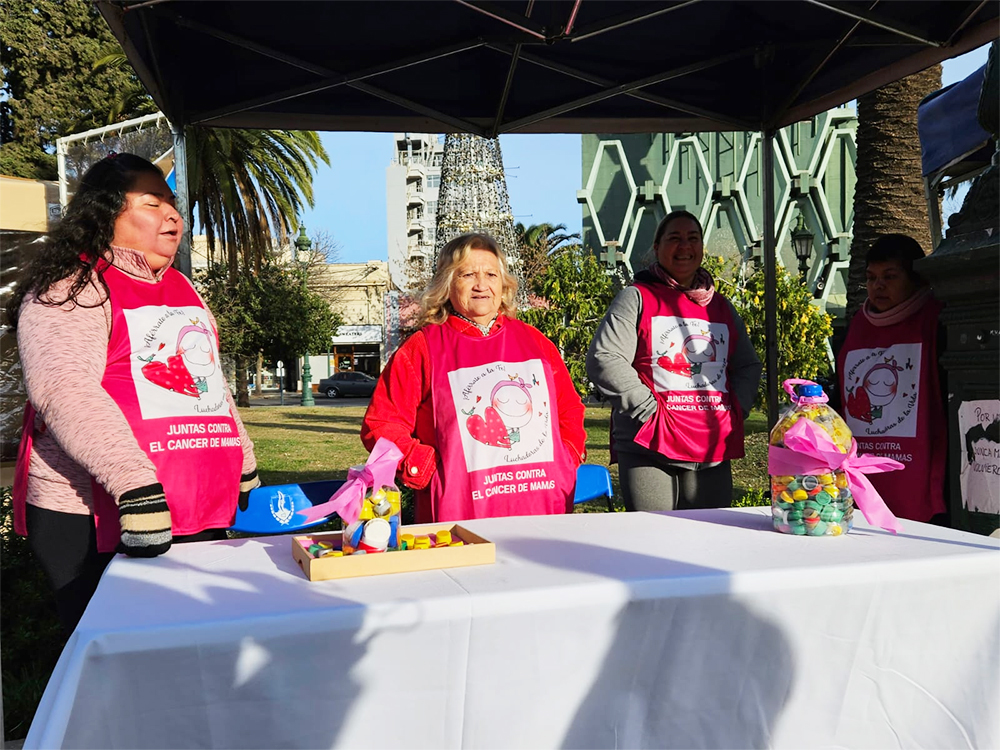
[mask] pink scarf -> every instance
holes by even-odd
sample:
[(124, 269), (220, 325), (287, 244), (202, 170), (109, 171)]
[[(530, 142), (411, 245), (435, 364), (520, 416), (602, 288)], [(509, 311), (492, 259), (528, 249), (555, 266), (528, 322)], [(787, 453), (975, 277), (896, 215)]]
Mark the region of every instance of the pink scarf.
[(871, 308), (869, 299), (865, 301), (863, 308), (864, 315), (873, 326), (884, 327), (894, 325), (903, 321), (920, 310), (929, 301), (934, 297), (930, 287), (926, 287), (916, 292), (908, 299), (887, 311), (880, 313)]
[(657, 262), (653, 262), (648, 270), (662, 281), (671, 289), (683, 293), (689, 300), (702, 307), (706, 307), (711, 301), (715, 292), (714, 280), (706, 269), (699, 267), (696, 272), (691, 287), (685, 287), (678, 282)]

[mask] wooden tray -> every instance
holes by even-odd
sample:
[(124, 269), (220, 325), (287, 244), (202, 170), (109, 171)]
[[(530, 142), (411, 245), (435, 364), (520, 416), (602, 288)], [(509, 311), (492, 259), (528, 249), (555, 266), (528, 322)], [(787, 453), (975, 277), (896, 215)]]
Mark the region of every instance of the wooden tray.
[(487, 564), (495, 562), (495, 545), (458, 524), (443, 523), (400, 527), (400, 533), (423, 535), (444, 530), (450, 531), (453, 539), (464, 541), (464, 546), (399, 551), (371, 554), (315, 558), (307, 550), (312, 543), (322, 541), (329, 542), (336, 548), (341, 548), (342, 532), (326, 532), (293, 536), (292, 541), (292, 555), (309, 580), (314, 581)]

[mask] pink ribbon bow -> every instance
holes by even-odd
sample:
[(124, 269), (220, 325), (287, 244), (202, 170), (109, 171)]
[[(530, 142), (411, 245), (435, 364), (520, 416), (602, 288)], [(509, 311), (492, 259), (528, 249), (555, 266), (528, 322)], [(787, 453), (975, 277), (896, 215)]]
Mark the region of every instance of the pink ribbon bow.
[(844, 471), (855, 503), (869, 523), (895, 533), (901, 530), (901, 526), (865, 474), (888, 472), (904, 468), (903, 464), (891, 459), (870, 455), (857, 455), (857, 443), (852, 437), (849, 453), (842, 453), (827, 432), (807, 419), (799, 419), (784, 435), (785, 448), (769, 446), (769, 473), (773, 476), (829, 473), (838, 469)]
[(391, 441), (385, 438), (379, 438), (365, 465), (349, 468), (346, 482), (326, 502), (297, 512), (311, 522), (337, 513), (346, 524), (354, 523), (359, 518), (366, 489), (371, 488), (376, 489), (393, 482), (398, 464), (403, 457), (401, 450)]

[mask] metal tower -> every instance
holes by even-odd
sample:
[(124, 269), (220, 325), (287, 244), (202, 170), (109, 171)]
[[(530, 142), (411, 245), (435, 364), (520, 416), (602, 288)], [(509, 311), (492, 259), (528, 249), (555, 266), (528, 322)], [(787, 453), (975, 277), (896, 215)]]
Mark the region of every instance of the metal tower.
[(508, 194), (499, 138), (484, 138), (469, 134), (446, 134), (441, 175), (436, 223), (435, 262), (445, 244), (456, 236), (469, 232), (484, 232), (494, 237), (507, 254), (511, 272), (519, 279), (519, 305), (523, 301), (525, 285), (520, 270), (518, 246)]

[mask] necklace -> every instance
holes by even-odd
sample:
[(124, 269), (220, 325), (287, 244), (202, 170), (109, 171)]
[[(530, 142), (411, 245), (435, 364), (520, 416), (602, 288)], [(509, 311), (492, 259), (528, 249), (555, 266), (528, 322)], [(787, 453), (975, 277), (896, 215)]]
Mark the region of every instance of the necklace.
[(499, 316), (495, 315), (488, 325), (484, 326), (479, 324), (472, 320), (458, 313), (453, 311), (452, 314), (476, 327), (481, 332), (484, 337), (488, 336), (493, 324)]

